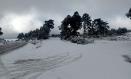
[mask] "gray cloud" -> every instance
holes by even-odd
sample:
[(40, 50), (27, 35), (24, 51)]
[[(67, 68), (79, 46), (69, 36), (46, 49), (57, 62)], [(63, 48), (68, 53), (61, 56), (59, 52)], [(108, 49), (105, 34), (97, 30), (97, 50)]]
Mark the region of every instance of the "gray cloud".
[[(55, 22), (56, 26), (60, 25), (61, 22), (64, 17), (69, 14), (72, 15), (77, 9), (81, 15), (86, 12), (90, 14), (92, 17), (93, 18), (101, 18), (109, 22), (112, 27), (119, 27), (119, 26), (131, 28), (130, 24), (130, 20), (129, 20), (125, 17), (125, 13), (128, 11), (131, 6), (131, 0), (23, 0), (0, 0), (0, 22), (1, 26), (0, 27), (3, 27), (4, 31), (6, 34), (7, 37), (10, 33), (8, 31), (9, 29), (12, 34), (12, 36), (16, 34), (14, 33), (18, 33), (12, 28), (8, 28), (7, 30), (7, 27), (11, 27), (10, 22), (13, 20), (18, 20), (19, 18), (23, 18), (21, 22), (25, 21), (34, 23), (32, 26), (31, 23), (27, 24), (26, 22), (25, 26), (19, 26), (20, 28), (24, 27), (23, 28), (27, 27), (26, 30), (24, 30), (20, 29), (25, 32), (34, 28), (38, 28), (41, 26), (38, 26), (35, 24), (42, 25), (43, 21), (50, 18), (55, 20)], [(11, 16), (11, 14), (17, 16), (16, 18), (10, 18)], [(3, 20), (7, 22), (6, 26), (2, 26), (4, 25)], [(56, 27), (55, 32), (59, 30)], [(13, 26), (12, 27), (17, 27), (17, 25)], [(10, 20), (12, 20), (11, 21), (7, 21), (7, 19)], [(120, 22), (122, 22), (121, 23), (117, 23)], [(30, 21), (29, 19), (30, 17)], [(27, 26), (28, 24), (28, 28)], [(24, 19), (25, 18), (27, 19)], [(129, 22), (126, 22), (127, 21)], [(123, 25), (122, 23), (123, 22)]]

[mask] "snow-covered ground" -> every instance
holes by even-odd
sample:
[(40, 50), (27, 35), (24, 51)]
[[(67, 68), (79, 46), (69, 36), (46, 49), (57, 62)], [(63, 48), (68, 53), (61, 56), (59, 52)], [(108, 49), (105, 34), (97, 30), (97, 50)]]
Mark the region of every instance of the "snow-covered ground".
[(1, 56), (0, 65), (0, 79), (131, 79), (131, 64), (125, 61), (125, 60), (122, 56), (122, 55), (129, 54), (131, 53), (131, 41), (117, 41), (99, 40), (95, 40), (95, 42), (90, 44), (85, 45), (81, 45), (72, 43), (66, 41), (62, 41), (58, 38), (51, 38), (48, 40), (40, 41), (40, 42), (35, 45), (34, 45), (30, 43), (23, 47), (17, 50), (11, 52), (5, 55)]

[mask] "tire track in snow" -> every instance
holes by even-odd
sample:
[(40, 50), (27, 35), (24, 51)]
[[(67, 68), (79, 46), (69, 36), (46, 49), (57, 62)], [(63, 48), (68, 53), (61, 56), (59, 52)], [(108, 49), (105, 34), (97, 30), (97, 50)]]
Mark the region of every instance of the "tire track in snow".
[(7, 79), (25, 79), (25, 77), (30, 76), (28, 75), (35, 74), (27, 79), (37, 79), (37, 77), (38, 77), (43, 73), (52, 69), (54, 69), (65, 65), (73, 62), (81, 58), (83, 56), (81, 55), (76, 56), (72, 56), (68, 54), (66, 55), (59, 55), (46, 58), (42, 59), (31, 59), (23, 60), (19, 60), (12, 64), (14, 65), (5, 69), (8, 69), (8, 74), (6, 73), (4, 73), (0, 76), (5, 76), (6, 78)]

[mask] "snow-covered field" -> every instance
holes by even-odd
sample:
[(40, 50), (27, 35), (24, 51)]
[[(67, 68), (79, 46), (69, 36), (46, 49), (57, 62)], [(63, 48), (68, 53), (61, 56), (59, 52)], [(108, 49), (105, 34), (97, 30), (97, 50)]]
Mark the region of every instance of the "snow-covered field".
[(51, 38), (48, 40), (40, 41), (40, 42), (35, 45), (34, 45), (30, 43), (23, 47), (17, 50), (11, 52), (5, 55), (1, 55), (0, 66), (0, 79), (131, 79), (131, 64), (125, 61), (125, 60), (122, 56), (122, 55), (129, 54), (131, 53), (131, 41), (117, 41), (99, 40), (95, 40), (95, 42), (90, 44), (85, 45), (81, 45), (72, 43), (66, 41), (62, 41), (58, 38)]

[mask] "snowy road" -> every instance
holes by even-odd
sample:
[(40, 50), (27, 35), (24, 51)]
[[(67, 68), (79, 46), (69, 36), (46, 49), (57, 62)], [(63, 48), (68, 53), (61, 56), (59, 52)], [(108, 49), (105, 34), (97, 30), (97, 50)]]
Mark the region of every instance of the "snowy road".
[(27, 44), (26, 42), (6, 42), (5, 44), (0, 46), (0, 77), (4, 75), (7, 75), (8, 73), (8, 69), (4, 64), (1, 58), (3, 55), (8, 53), (9, 52), (19, 48)]
[[(74, 44), (66, 41), (62, 41), (57, 38), (51, 38), (51, 39), (43, 41), (43, 42), (37, 45), (35, 45), (29, 44), (20, 49), (13, 51), (10, 53), (1, 57), (2, 61), (4, 62), (5, 72), (0, 73), (0, 79), (131, 79), (131, 74), (130, 76), (131, 70), (131, 64), (125, 61), (122, 55), (131, 53), (131, 41), (114, 41), (98, 40), (93, 43), (94, 44), (80, 45)], [(39, 47), (39, 48), (36, 47), (40, 46)]]

